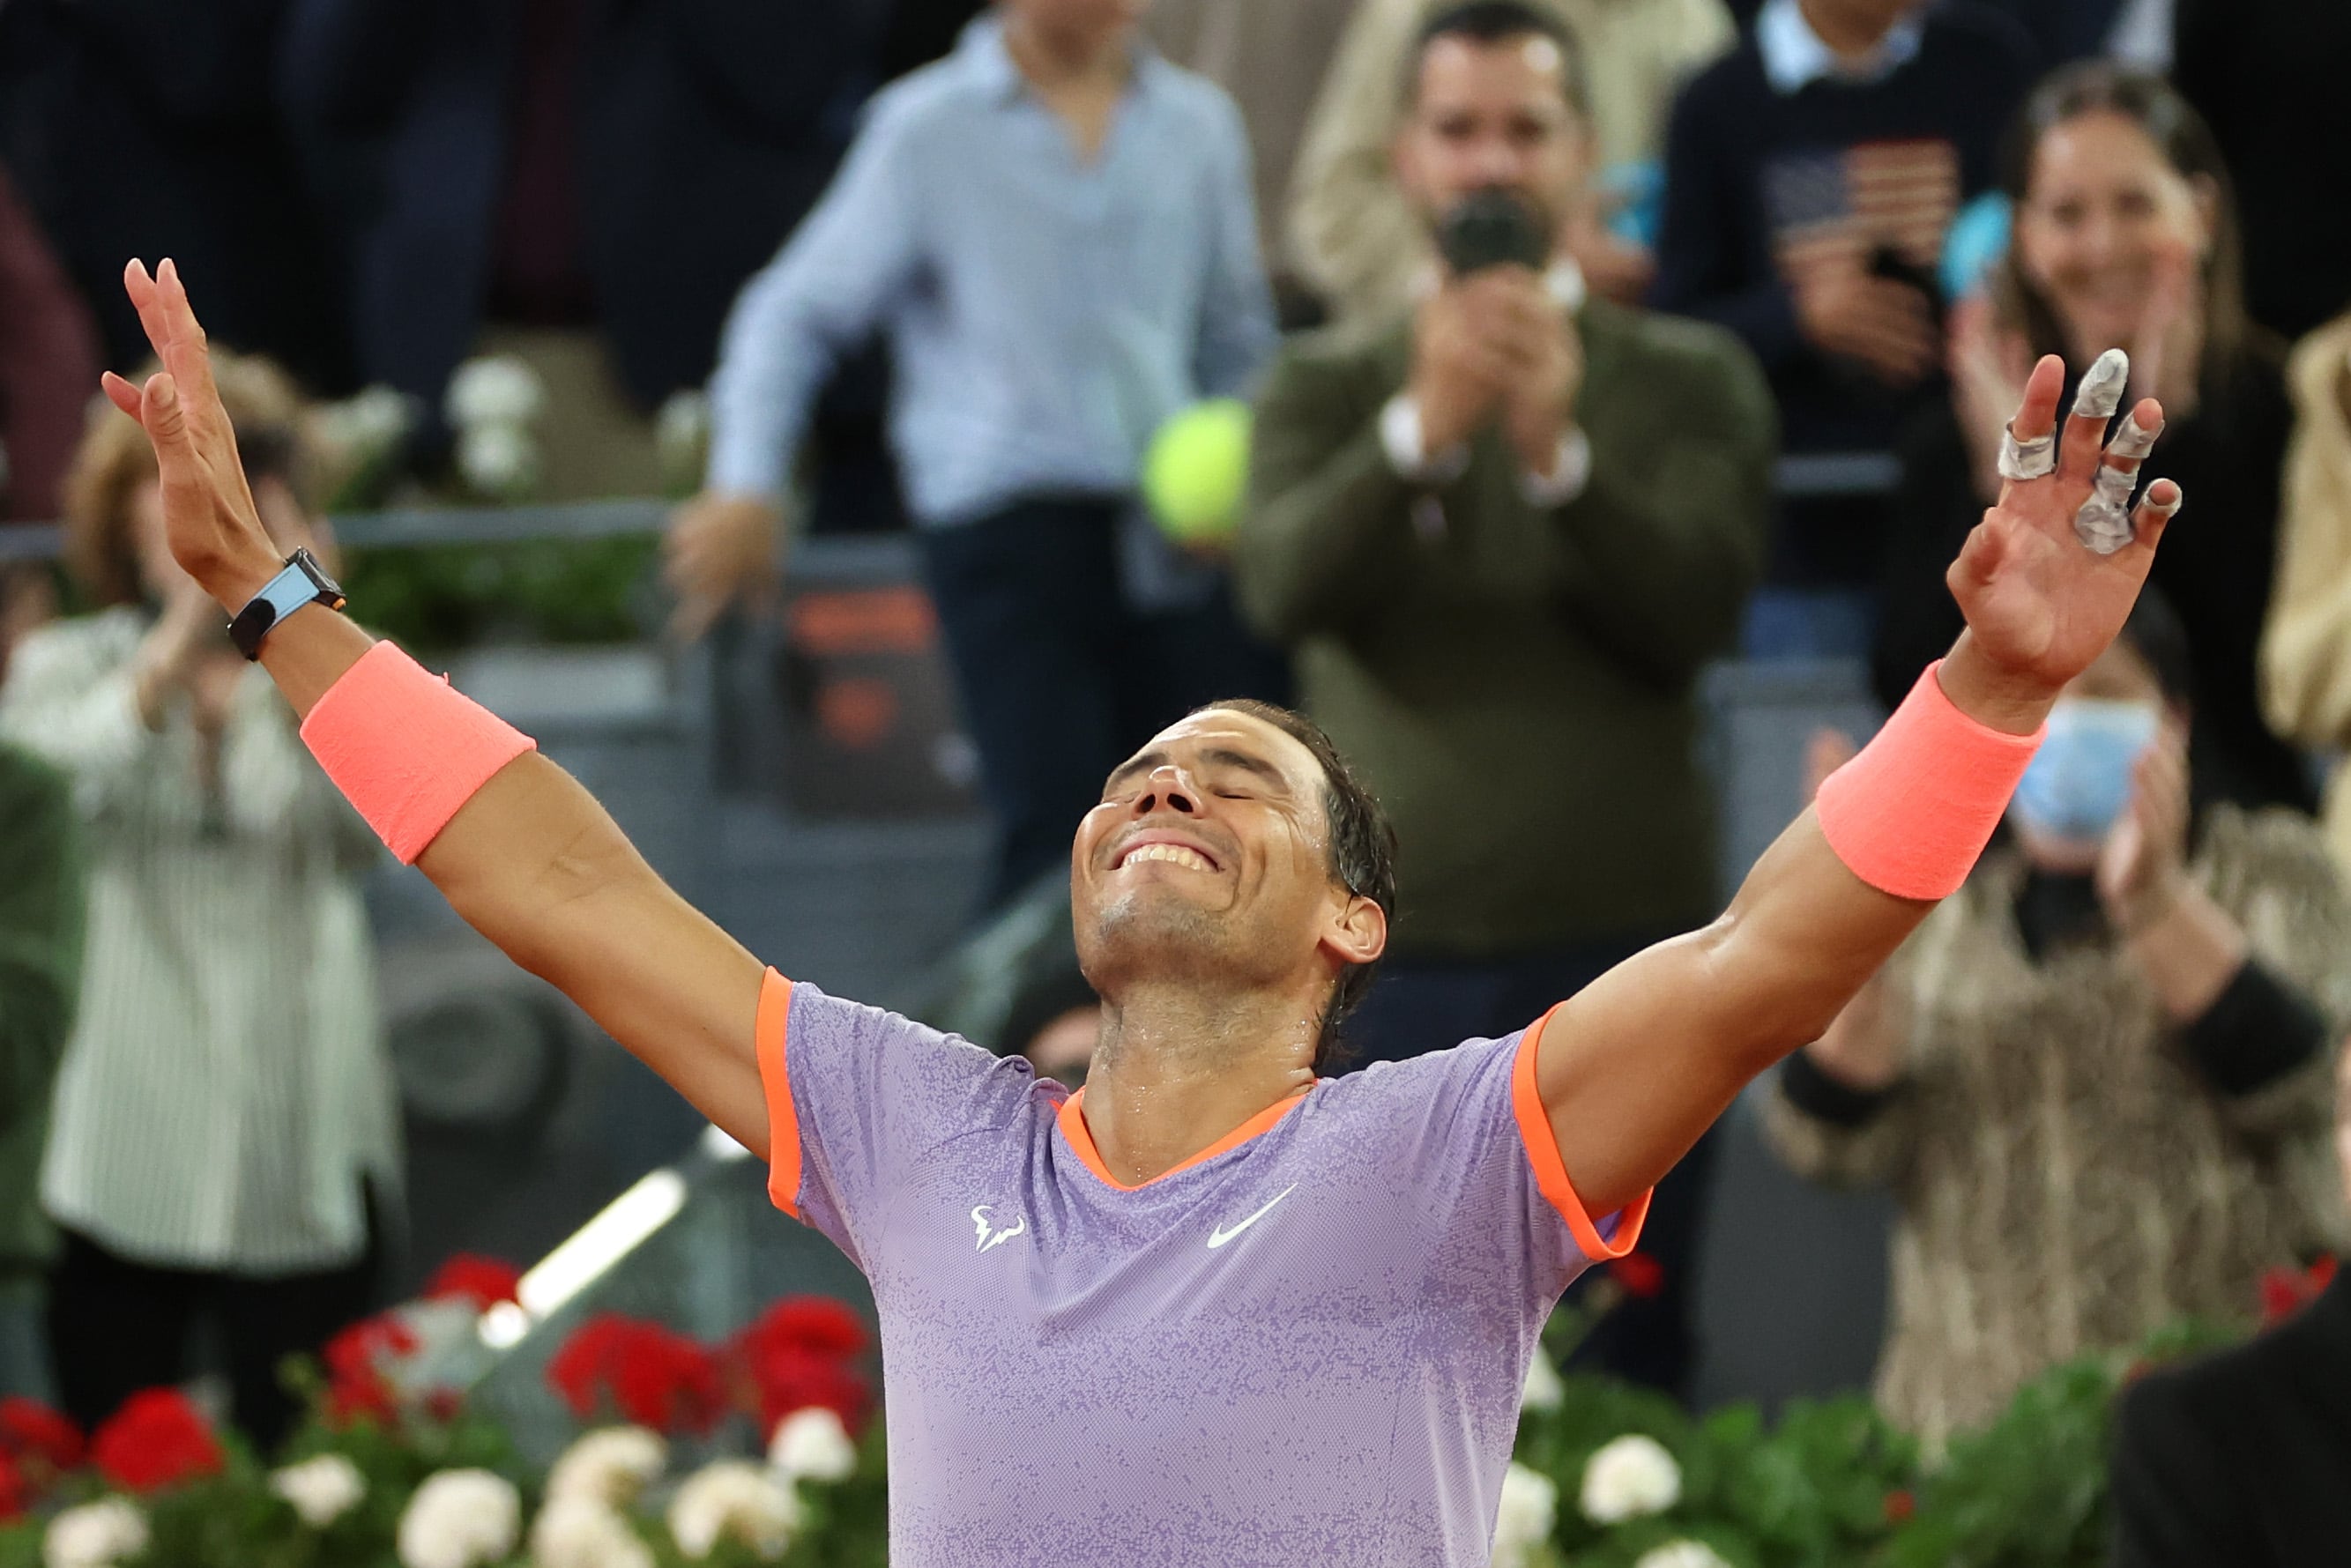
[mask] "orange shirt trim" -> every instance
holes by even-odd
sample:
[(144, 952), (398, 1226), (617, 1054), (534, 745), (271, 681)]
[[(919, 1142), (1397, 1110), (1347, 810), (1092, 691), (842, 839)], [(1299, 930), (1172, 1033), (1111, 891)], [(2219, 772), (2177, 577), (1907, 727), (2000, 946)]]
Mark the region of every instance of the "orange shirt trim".
[(801, 1180), (802, 1158), (796, 1110), (789, 1085), (786, 1049), (791, 983), (771, 967), (764, 973), (755, 1024), (755, 1051), (769, 1117), (770, 1168), (768, 1190), (772, 1203), (792, 1218), (799, 1218), (798, 1196)]
[(1635, 1250), (1654, 1195), (1646, 1191), (1622, 1210), (1613, 1244), (1603, 1240), (1569, 1180), (1553, 1128), (1536, 1083), (1536, 1062), (1542, 1030), (1558, 1010), (1556, 1007), (1526, 1030), (1515, 1055), (1511, 1101), (1522, 1143), (1541, 1192), (1566, 1223), (1580, 1249), (1594, 1264), (1622, 1258)]
[[(1152, 1182), (1131, 1185), (1120, 1181), (1108, 1171), (1087, 1128), (1080, 1105), (1085, 1092), (1081, 1088), (1064, 1102), (1056, 1117), (1062, 1135), (1084, 1166), (1107, 1186), (1121, 1191), (1136, 1191)], [(1231, 1150), (1269, 1130), (1304, 1101), (1305, 1093), (1298, 1093), (1264, 1109), (1208, 1147), (1150, 1180), (1159, 1181)]]

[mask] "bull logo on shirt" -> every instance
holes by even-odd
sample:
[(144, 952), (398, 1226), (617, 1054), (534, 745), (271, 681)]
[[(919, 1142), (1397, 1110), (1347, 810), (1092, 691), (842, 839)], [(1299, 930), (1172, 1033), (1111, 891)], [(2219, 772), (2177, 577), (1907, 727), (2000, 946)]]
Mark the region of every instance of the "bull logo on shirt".
[(993, 1206), (981, 1205), (974, 1207), (970, 1213), (977, 1236), (977, 1251), (984, 1253), (1026, 1232), (1025, 1214), (1013, 1227), (999, 1228), (993, 1227), (988, 1218)]

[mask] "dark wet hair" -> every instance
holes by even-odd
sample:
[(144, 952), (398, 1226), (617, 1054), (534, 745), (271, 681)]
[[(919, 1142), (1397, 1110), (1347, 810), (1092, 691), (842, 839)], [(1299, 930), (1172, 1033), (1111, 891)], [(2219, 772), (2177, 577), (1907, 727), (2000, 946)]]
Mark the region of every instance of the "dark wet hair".
[[(1292, 710), (1254, 699), (1242, 698), (1207, 703), (1194, 712), (1233, 711), (1262, 720), (1298, 741), (1313, 756), (1323, 774), (1330, 870), (1332, 879), (1353, 894), (1371, 900), (1392, 920), (1395, 910), (1395, 833), (1377, 799), (1353, 774), (1327, 733), (1311, 719)], [(1323, 1014), (1312, 1066), (1320, 1073), (1342, 1055), (1342, 1022), (1369, 989), (1376, 966), (1370, 963), (1351, 966), (1341, 973)]]
[(1489, 47), (1531, 35), (1552, 41), (1562, 54), (1562, 85), (1571, 108), (1583, 114), (1590, 105), (1583, 52), (1579, 40), (1558, 16), (1521, 0), (1468, 0), (1436, 10), (1420, 26), (1406, 60), (1402, 102), (1408, 107), (1417, 103), (1423, 67), (1429, 49), (1442, 38), (1458, 38)]

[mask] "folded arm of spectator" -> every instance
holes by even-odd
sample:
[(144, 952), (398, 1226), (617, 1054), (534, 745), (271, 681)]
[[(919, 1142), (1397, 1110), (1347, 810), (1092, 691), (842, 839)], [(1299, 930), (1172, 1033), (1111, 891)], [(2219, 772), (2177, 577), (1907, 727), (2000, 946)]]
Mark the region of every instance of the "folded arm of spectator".
[(84, 809), (99, 807), (136, 783), (150, 767), (158, 734), (142, 717), (140, 690), (143, 673), (140, 661), (97, 660), (89, 639), (46, 636), (30, 639), (16, 651), (0, 699), (0, 739), (10, 739), (68, 774)]
[(1768, 388), (1743, 354), (1689, 355), (1678, 385), (1655, 392), (1672, 418), (1655, 422), (1637, 462), (1625, 461), (1606, 443), (1597, 443), (1591, 475), (1581, 494), (1552, 512), (1565, 550), (1562, 594), (1579, 622), (1646, 678), (1678, 687), (1731, 643), (1747, 595), (1762, 568), (1777, 423)]
[(1217, 193), (1210, 244), (1210, 269), (1201, 298), (1194, 371), (1199, 392), (1208, 396), (1247, 396), (1279, 341), (1272, 300), (1259, 249), (1257, 221), (1252, 200), (1251, 154), (1239, 112), (1228, 105), (1220, 119), (1218, 162), (1213, 188)]
[(2309, 747), (2330, 748), (2351, 743), (2351, 318), (2314, 333), (2296, 351), (2290, 376), (2298, 417), (2289, 455), (2276, 585), (2261, 649), (2262, 695), (2266, 719), (2282, 737)]
[(912, 152), (895, 130), (886, 98), (821, 201), (772, 261), (746, 284), (729, 314), (710, 389), (712, 432), (707, 488), (723, 493), (779, 497), (791, 455), (804, 431), (811, 404), (838, 356), (871, 331), (919, 266), (919, 228)]
[(14, 1125), (27, 1113), (45, 1107), (70, 1031), (78, 995), (83, 925), (83, 896), (78, 822), (65, 778), (34, 762), (0, 759), (0, 817), (9, 827), (0, 837), (0, 1124)]
[(1365, 406), (1364, 391), (1351, 361), (1333, 361), (1307, 352), (1284, 354), (1259, 397), (1254, 424), (1248, 506), (1234, 544), (1235, 585), (1245, 613), (1259, 633), (1280, 643), (1350, 626), (1409, 582), (1416, 562), (1410, 510), (1416, 490), (1396, 472), (1381, 437), (1379, 406)]
[(1774, 369), (1807, 348), (1793, 290), (1777, 277), (1752, 282), (1733, 281), (1745, 276), (1731, 217), (1752, 200), (1720, 162), (1721, 150), (1738, 144), (1736, 128), (1712, 124), (1713, 102), (1698, 95), (1685, 94), (1676, 106), (1668, 130), (1664, 201), (1656, 253), (1657, 273), (1648, 298), (1657, 308), (1716, 323), (1736, 333), (1767, 369)]

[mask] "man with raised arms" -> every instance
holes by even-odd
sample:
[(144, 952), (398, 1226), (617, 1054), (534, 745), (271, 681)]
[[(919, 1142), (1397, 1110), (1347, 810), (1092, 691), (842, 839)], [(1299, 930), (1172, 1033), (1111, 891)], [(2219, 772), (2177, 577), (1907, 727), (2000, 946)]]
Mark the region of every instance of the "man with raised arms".
[(774, 1200), (839, 1243), (871, 1279), (884, 1343), (893, 1563), (904, 1568), (1070, 1564), (1484, 1564), (1526, 1367), (1545, 1314), (1579, 1268), (1632, 1246), (1649, 1189), (1751, 1077), (1816, 1034), (1974, 861), (2056, 695), (2117, 632), (2179, 494), (2158, 480), (2115, 549), (2107, 524), (2161, 418), (2143, 402), (2101, 455), (2119, 377), (2094, 374), (2055, 452), (2061, 364), (2036, 368), (2002, 460), (2011, 479), (1950, 574), (1970, 628), (1882, 733), (1765, 855), (1720, 918), (1632, 958), (1520, 1032), (1337, 1079), (1316, 1075), (1330, 1027), (1384, 947), (1392, 881), (1384, 826), (1318, 731), (1279, 709), (1217, 705), (1176, 724), (1113, 775), (1073, 842), (1071, 891), (1081, 959), (1106, 1008), (1087, 1089), (1079, 1094), (919, 1025), (779, 978), (660, 882), (591, 798), (514, 732), (332, 610), (340, 596), (277, 554), (255, 516), (186, 295), (171, 263), (126, 280), (165, 369), (140, 387), (110, 376), (108, 395), (143, 423), (159, 455), (171, 545), (301, 714), (313, 752), (388, 841), (514, 960), (558, 986), (724, 1129), (769, 1157)]

